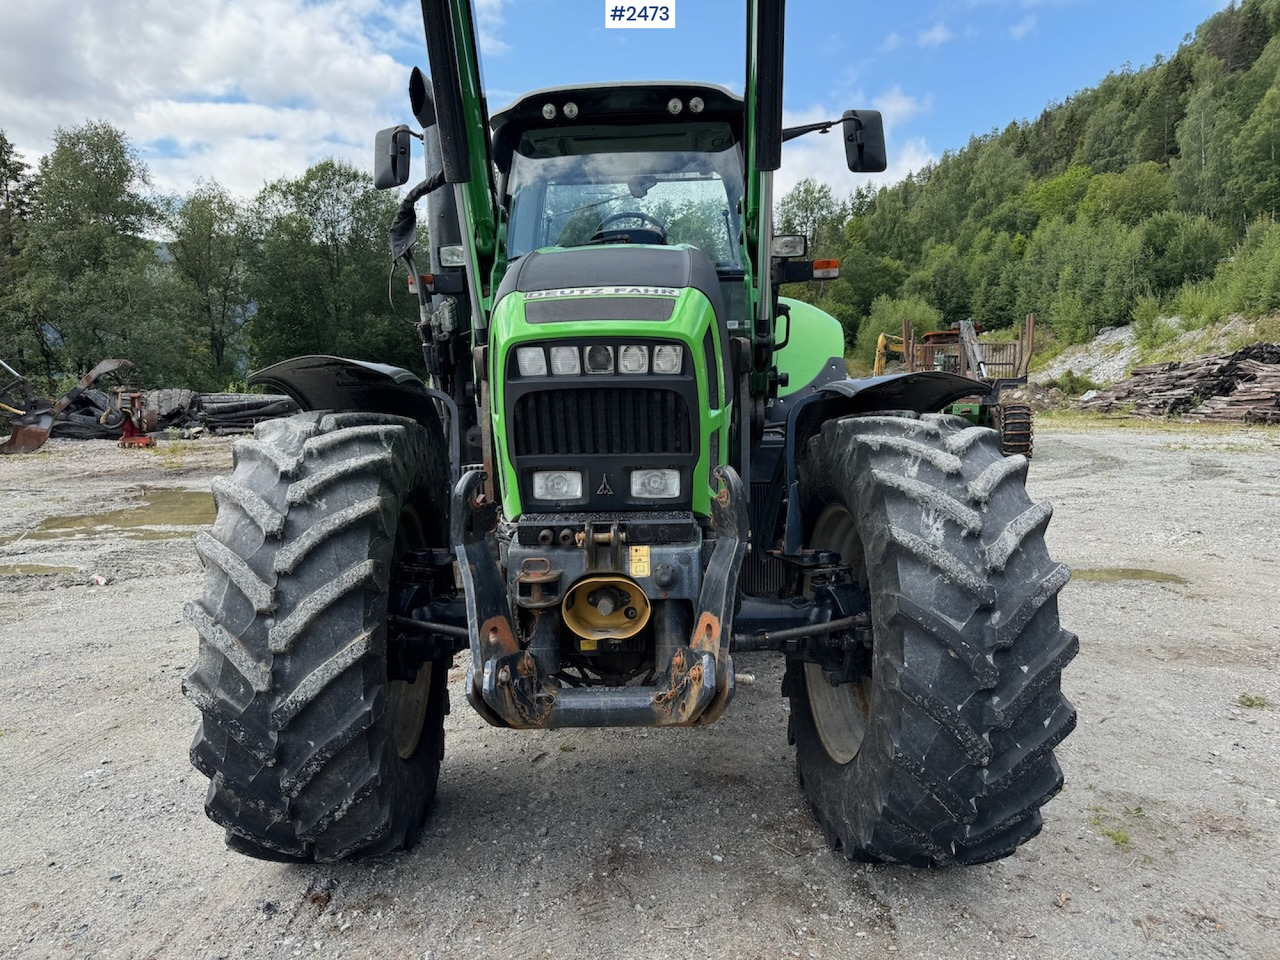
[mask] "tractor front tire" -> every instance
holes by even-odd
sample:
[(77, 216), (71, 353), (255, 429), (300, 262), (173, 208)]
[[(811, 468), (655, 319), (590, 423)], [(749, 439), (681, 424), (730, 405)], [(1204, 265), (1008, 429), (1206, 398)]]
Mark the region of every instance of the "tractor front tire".
[(1048, 556), (1042, 536), (1052, 508), (1029, 501), (1024, 486), (1026, 458), (1001, 456), (997, 432), (948, 415), (893, 415), (856, 416), (828, 423), (810, 443), (801, 478), (811, 547), (838, 552), (857, 577), (872, 609), (872, 646), (868, 667), (856, 681), (836, 684), (818, 663), (790, 660), (784, 684), (791, 705), (789, 735), (796, 748), (798, 778), (829, 844), (854, 860), (928, 866), (983, 863), (1006, 856), (1041, 830), (1040, 807), (1059, 791), (1063, 779), (1052, 749), (1074, 728), (1076, 713), (1060, 691), (1060, 672), (1078, 650), (1077, 638), (1059, 627), (1056, 597), (1070, 573)]
[(447, 458), (442, 435), (412, 420), (361, 413), (307, 413), (258, 425), (253, 438), (236, 442), (234, 474), (214, 482), (217, 521), (195, 541), (205, 569), (204, 594), (185, 609), (199, 636), (199, 658), (184, 680), (183, 691), (202, 711), (201, 725), (190, 750), (193, 765), (210, 778), (206, 814), (226, 829), (228, 846), (253, 856), (276, 860), (329, 861), (412, 846), (433, 800), (442, 757), (449, 657), (426, 661), (407, 679), (389, 675), (387, 610), (390, 578), (398, 553), (433, 544), (443, 533), (448, 491)]

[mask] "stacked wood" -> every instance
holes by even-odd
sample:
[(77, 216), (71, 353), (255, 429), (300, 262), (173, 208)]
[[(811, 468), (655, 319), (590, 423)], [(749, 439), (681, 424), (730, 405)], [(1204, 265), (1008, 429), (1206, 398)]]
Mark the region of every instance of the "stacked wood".
[(1161, 363), (1135, 368), (1130, 376), (1080, 402), (1079, 408), (1101, 412), (1127, 411), (1136, 416), (1152, 418), (1178, 416), (1188, 420), (1280, 423), (1280, 344), (1258, 343), (1229, 354), (1215, 355), (1184, 362)]

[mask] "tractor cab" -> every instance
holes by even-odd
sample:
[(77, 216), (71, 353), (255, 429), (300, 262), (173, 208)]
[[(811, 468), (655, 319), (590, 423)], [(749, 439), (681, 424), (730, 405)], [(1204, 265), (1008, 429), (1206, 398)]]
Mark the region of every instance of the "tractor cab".
[[(509, 261), (547, 247), (632, 246), (686, 246), (698, 249), (725, 283), (740, 288), (744, 278), (742, 211), (745, 189), (741, 141), (742, 100), (720, 88), (701, 85), (626, 85), (552, 89), (531, 94), (495, 115), (492, 123), (501, 205), (506, 221), (506, 253)], [(743, 307), (744, 297), (730, 295), (726, 302)]]

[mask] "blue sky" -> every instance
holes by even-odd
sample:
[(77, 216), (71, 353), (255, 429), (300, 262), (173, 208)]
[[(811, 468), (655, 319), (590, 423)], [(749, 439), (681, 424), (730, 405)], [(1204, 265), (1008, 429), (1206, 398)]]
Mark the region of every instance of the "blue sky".
[[(160, 189), (182, 192), (201, 178), (215, 178), (245, 197), (277, 177), (297, 175), (316, 159), (333, 154), (368, 167), (374, 130), (407, 119), (407, 69), (426, 60), (417, 3), (380, 0), (203, 0), (198, 6), (163, 0), (44, 0), (39, 3), (0, 3), (0, 126), (32, 161), (46, 150), (54, 128), (101, 117), (127, 130), (141, 151)], [(876, 107), (886, 114), (891, 164), (886, 183), (993, 128), (1026, 117), (1129, 64), (1138, 67), (1175, 50), (1181, 39), (1227, 0), (951, 0), (848, 3), (789, 0), (784, 105), (788, 124), (838, 117), (848, 107)], [(744, 4), (738, 0), (677, 0), (675, 30), (606, 30), (601, 0), (478, 0), (484, 74), (493, 109), (536, 87), (611, 80), (686, 79), (714, 81), (740, 91), (744, 69)], [(844, 170), (838, 138), (812, 135), (787, 145), (779, 184), (784, 190), (805, 175), (827, 179), (843, 192), (858, 182)]]

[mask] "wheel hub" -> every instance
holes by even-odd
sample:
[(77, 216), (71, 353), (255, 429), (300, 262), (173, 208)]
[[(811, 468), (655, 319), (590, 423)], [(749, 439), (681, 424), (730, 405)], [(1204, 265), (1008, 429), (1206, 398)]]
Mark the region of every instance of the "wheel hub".
[(433, 664), (429, 661), (421, 665), (413, 681), (390, 681), (386, 714), (388, 727), (392, 741), (400, 758), (407, 760), (413, 756), (419, 746), (429, 704)]
[[(870, 714), (871, 678), (868, 673), (851, 682), (833, 684), (820, 664), (807, 662), (803, 665), (809, 706), (819, 739), (830, 758), (837, 764), (847, 764), (855, 758), (865, 738)], [(864, 553), (852, 514), (842, 504), (831, 504), (822, 513), (815, 524), (812, 547), (837, 552), (865, 591), (867, 585)]]

